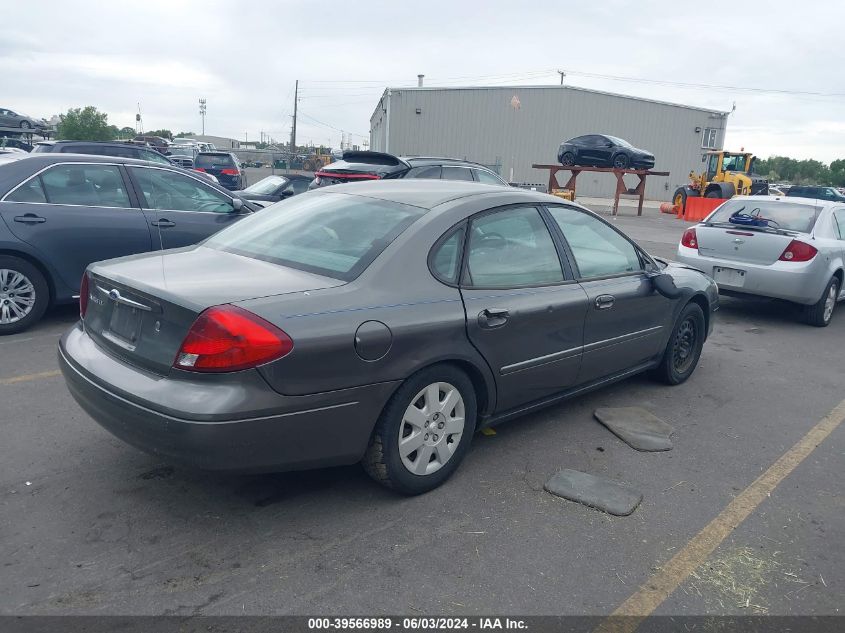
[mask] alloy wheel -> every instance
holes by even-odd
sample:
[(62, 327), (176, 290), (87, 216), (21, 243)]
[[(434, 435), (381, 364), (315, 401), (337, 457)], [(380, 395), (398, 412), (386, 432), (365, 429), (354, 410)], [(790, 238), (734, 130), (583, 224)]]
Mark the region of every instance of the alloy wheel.
[(697, 339), (695, 323), (692, 318), (687, 318), (682, 322), (677, 331), (674, 339), (672, 351), (674, 369), (678, 372), (682, 374), (688, 370), (694, 359)]
[(35, 287), (28, 277), (16, 270), (0, 269), (0, 324), (9, 324), (17, 322), (26, 317), (32, 310), (35, 304), (36, 296)]
[(450, 383), (438, 382), (429, 385), (418, 392), (406, 409), (399, 429), (398, 440), (399, 454), (403, 464), (408, 471), (416, 475), (429, 475), (439, 470), (450, 460), (461, 441), (465, 424), (465, 403), (460, 391)]
[(838, 297), (838, 283), (834, 282), (830, 286), (828, 294), (825, 302), (823, 315), (823, 319), (826, 324), (830, 320)]

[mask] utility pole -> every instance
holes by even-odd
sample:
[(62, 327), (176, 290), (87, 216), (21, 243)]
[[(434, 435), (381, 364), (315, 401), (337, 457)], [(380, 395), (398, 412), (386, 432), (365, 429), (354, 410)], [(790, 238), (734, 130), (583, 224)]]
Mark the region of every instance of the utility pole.
[(560, 75), (560, 85), (563, 86), (564, 84), (565, 71), (557, 70), (559, 71), (555, 71)]
[(204, 98), (199, 98), (199, 113), (202, 119), (202, 134), (204, 137), (204, 129), (206, 112), (207, 106), (206, 107), (207, 100)]
[(296, 80), (295, 89), (294, 109), (292, 126), (291, 137), (291, 153), (294, 154), (296, 153), (296, 138), (297, 116), (298, 92), (298, 80)]

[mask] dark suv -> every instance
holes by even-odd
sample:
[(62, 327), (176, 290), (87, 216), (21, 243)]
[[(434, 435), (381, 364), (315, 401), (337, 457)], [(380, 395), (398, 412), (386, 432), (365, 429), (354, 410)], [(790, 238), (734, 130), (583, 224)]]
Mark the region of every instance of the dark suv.
[(194, 170), (207, 173), (216, 177), (220, 184), (230, 190), (237, 191), (245, 188), (247, 184), (246, 176), (237, 158), (234, 154), (226, 152), (199, 152), (194, 159)]
[(791, 197), (799, 197), (839, 202), (845, 202), (845, 195), (841, 194), (835, 187), (815, 186), (792, 186), (786, 191), (786, 196)]
[(113, 142), (69, 141), (44, 141), (36, 143), (32, 153), (48, 153), (53, 152), (96, 155), (144, 160), (172, 166), (171, 161), (155, 150), (145, 147), (129, 143)]
[(342, 159), (331, 163), (315, 173), (315, 177), (309, 188), (313, 189), (329, 185), (375, 179), (415, 178), (472, 181), (493, 185), (508, 186), (507, 182), (490, 169), (482, 165), (458, 159), (434, 157), (399, 157), (386, 153), (367, 151), (348, 151), (343, 154)]

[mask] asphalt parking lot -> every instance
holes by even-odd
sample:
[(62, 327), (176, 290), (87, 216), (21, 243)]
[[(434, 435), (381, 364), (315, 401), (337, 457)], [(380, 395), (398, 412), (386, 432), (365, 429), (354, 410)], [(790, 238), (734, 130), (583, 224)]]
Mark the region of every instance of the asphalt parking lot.
[[(401, 498), (372, 483), (358, 466), (267, 476), (219, 475), (176, 468), (130, 448), (97, 426), (71, 399), (58, 372), (55, 353), (57, 337), (75, 321), (75, 308), (57, 309), (30, 331), (0, 339), (0, 576), (0, 614), (610, 614), (632, 596), (643, 595), (655, 614), (836, 614), (845, 606), (845, 499), (841, 482), (845, 459), (845, 426), (837, 426), (801, 459), (780, 466), (781, 483), (749, 508), (750, 513), (688, 574), (675, 577), (677, 587), (665, 600), (648, 600), (648, 589), (675, 555), (690, 550), (689, 543), (745, 491), (761, 490), (755, 482), (845, 398), (845, 305), (828, 328), (816, 329), (797, 322), (797, 309), (774, 302), (725, 299), (693, 379), (673, 389), (639, 377), (498, 427), (495, 436), (478, 435), (461, 469), (441, 488), (417, 498)], [(613, 517), (547, 494), (543, 483), (562, 467), (620, 479), (643, 490), (644, 501), (630, 517)], [(598, 406), (643, 406), (675, 427), (674, 450), (661, 453), (636, 453), (591, 417)], [(627, 207), (615, 222), (655, 255), (671, 257), (685, 224), (650, 210), (640, 219)]]

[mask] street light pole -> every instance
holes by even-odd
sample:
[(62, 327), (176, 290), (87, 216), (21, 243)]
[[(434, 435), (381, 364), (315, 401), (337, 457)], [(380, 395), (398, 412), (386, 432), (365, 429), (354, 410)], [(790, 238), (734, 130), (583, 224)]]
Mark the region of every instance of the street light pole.
[(202, 119), (202, 134), (204, 137), (205, 131), (205, 119), (207, 106), (207, 102), (205, 98), (199, 98), (199, 113)]

